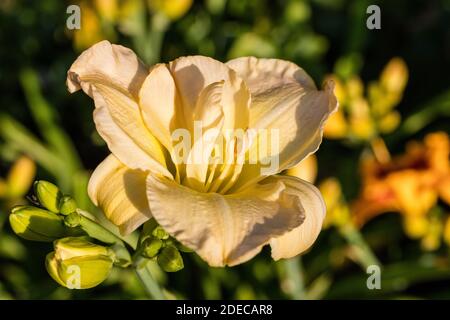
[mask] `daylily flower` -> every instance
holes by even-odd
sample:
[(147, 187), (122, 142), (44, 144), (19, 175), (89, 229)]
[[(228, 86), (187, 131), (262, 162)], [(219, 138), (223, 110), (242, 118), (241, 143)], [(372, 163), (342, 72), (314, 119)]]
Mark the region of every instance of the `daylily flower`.
[(399, 126), (401, 118), (400, 115), (395, 109), (401, 100), (405, 88), (408, 80), (408, 69), (406, 63), (400, 58), (396, 57), (391, 59), (384, 68), (380, 76), (378, 81), (372, 81), (366, 88), (361, 80), (356, 74), (344, 80), (334, 75), (326, 77), (333, 80), (335, 84), (335, 90), (336, 96), (341, 106), (338, 111), (331, 116), (325, 128), (324, 133), (325, 137), (332, 139), (339, 139), (346, 138), (352, 141), (370, 141), (380, 134), (386, 134), (391, 132)]
[(450, 142), (447, 134), (443, 132), (427, 134), (423, 143), (412, 142), (407, 145), (406, 153), (386, 163), (380, 163), (372, 158), (365, 158), (362, 163), (362, 191), (360, 196), (354, 204), (352, 209), (357, 224), (361, 225), (379, 214), (392, 211), (403, 213), (407, 233), (412, 237), (418, 238), (426, 234), (429, 224), (427, 215), (436, 204), (439, 198), (450, 204), (450, 163), (449, 159), (450, 151)]
[(23, 198), (31, 187), (36, 171), (36, 165), (33, 160), (28, 157), (23, 155), (21, 156), (14, 162), (5, 178), (0, 177), (0, 201), (6, 202), (9, 206), (13, 206), (14, 204), (21, 203)]
[[(320, 193), (313, 185), (300, 179), (276, 174), (296, 165), (305, 157), (316, 151), (321, 141), (324, 122), (337, 106), (332, 83), (326, 83), (323, 91), (318, 91), (313, 82), (303, 69), (290, 62), (275, 59), (239, 58), (225, 63), (203, 56), (182, 57), (167, 64), (157, 64), (148, 69), (130, 49), (103, 41), (86, 50), (74, 63), (68, 72), (67, 83), (70, 93), (81, 89), (93, 99), (95, 104), (94, 119), (97, 129), (112, 153), (97, 168), (90, 179), (88, 191), (92, 201), (103, 210), (107, 218), (117, 225), (123, 234), (128, 234), (152, 217), (172, 236), (184, 245), (193, 250), (211, 266), (237, 265), (252, 258), (267, 244), (271, 245), (273, 259), (290, 258), (308, 249), (319, 235), (325, 214), (325, 207)], [(171, 134), (181, 128), (193, 133), (194, 121), (201, 121), (205, 129), (215, 129), (219, 134), (212, 139), (192, 140), (192, 151), (185, 156), (189, 159), (201, 142), (206, 152), (213, 154), (219, 140), (227, 130), (241, 130), (248, 134), (250, 129), (276, 130), (278, 134), (278, 167), (271, 171), (262, 170), (266, 165), (261, 161), (240, 163), (238, 159), (248, 159), (259, 145), (259, 140), (245, 148), (238, 148), (234, 140), (226, 140), (233, 150), (224, 163), (178, 162), (177, 142)]]

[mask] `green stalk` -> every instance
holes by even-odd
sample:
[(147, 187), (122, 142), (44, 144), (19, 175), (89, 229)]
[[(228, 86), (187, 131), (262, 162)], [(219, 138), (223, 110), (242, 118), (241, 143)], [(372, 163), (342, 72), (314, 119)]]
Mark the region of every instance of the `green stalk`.
[(139, 255), (135, 260), (134, 267), (137, 275), (140, 281), (144, 287), (147, 293), (152, 299), (161, 300), (165, 300), (165, 296), (162, 290), (156, 280), (152, 276), (148, 266), (149, 260)]
[(304, 286), (303, 267), (302, 269), (301, 257), (294, 257), (294, 258), (283, 260), (286, 274), (286, 277), (289, 282), (289, 293), (292, 299), (299, 300), (304, 300), (306, 297)]
[(70, 227), (76, 227), (78, 226), (89, 235), (89, 236), (107, 244), (123, 244), (123, 241), (117, 236), (112, 233), (101, 225), (94, 221), (82, 215), (77, 212), (70, 213), (65, 219), (65, 223)]
[(346, 240), (349, 244), (355, 255), (355, 259), (357, 263), (365, 269), (369, 266), (373, 265), (382, 266), (372, 251), (357, 228), (353, 224), (349, 223), (338, 228), (340, 233)]

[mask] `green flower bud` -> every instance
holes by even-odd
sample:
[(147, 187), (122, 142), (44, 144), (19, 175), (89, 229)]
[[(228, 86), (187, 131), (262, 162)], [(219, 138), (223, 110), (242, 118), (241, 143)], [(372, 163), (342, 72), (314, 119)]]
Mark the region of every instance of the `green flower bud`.
[(19, 206), (14, 208), (13, 208), (9, 217), (10, 224), (14, 232), (21, 237), (27, 240), (49, 242), (53, 241), (66, 235), (67, 233), (67, 229), (64, 224), (63, 219), (54, 213), (46, 210), (30, 206)]
[(167, 272), (175, 272), (180, 270), (184, 268), (184, 265), (183, 260), (180, 253), (179, 253), (178, 249), (171, 245), (164, 247), (159, 254), (157, 260), (158, 263), (163, 270)]
[(81, 222), (81, 215), (76, 212), (73, 212), (69, 214), (64, 218), (64, 223), (69, 227), (73, 228), (79, 226)]
[(60, 200), (59, 205), (59, 209), (60, 213), (64, 215), (68, 215), (73, 212), (77, 209), (77, 205), (75, 201), (71, 196), (65, 195)]
[(114, 259), (112, 251), (109, 248), (90, 242), (88, 237), (67, 237), (54, 242), (54, 252), (49, 253), (46, 258), (46, 267), (48, 272), (53, 279), (61, 285), (70, 289), (87, 289), (97, 286), (107, 278), (112, 268)]
[(165, 240), (169, 238), (169, 234), (160, 226), (158, 226), (154, 228), (152, 232), (152, 235), (157, 238), (163, 240)]
[(142, 246), (144, 247), (143, 254), (144, 256), (148, 258), (152, 258), (156, 256), (159, 252), (163, 245), (163, 241), (157, 238), (151, 237), (152, 238), (148, 238), (143, 242)]
[(34, 184), (35, 193), (38, 199), (42, 206), (51, 211), (55, 213), (59, 213), (59, 207), (60, 199), (62, 198), (62, 194), (57, 186), (49, 182), (40, 180), (42, 181), (36, 181)]

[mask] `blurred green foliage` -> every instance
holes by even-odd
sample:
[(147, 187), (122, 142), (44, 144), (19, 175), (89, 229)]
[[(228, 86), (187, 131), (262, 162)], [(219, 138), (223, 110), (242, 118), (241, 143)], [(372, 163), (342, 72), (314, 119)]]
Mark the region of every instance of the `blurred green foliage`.
[[(358, 74), (365, 83), (378, 77), (384, 65), (394, 56), (403, 57), (409, 69), (409, 80), (403, 99), (397, 107), (403, 120), (397, 130), (384, 137), (391, 153), (402, 152), (407, 141), (437, 130), (449, 132), (450, 102), (450, 84), (447, 70), (450, 66), (450, 0), (416, 0), (374, 1), (360, 0), (196, 0), (185, 14), (175, 19), (162, 18), (160, 12), (149, 9), (147, 1), (118, 1), (121, 7), (132, 2), (139, 8), (126, 17), (124, 8), (116, 21), (106, 21), (101, 16), (100, 36), (132, 48), (149, 64), (159, 61), (167, 62), (179, 56), (198, 54), (210, 56), (223, 61), (240, 56), (276, 57), (292, 61), (303, 67), (319, 85), (327, 74), (333, 73), (344, 79)], [(5, 0), (0, 2), (0, 36), (2, 40), (0, 72), (0, 176), (6, 176), (13, 162), (25, 153), (38, 165), (37, 177), (56, 182), (65, 192), (73, 195), (80, 207), (96, 212), (85, 193), (90, 173), (109, 151), (96, 132), (92, 118), (92, 102), (84, 95), (68, 95), (65, 85), (66, 72), (81, 50), (72, 31), (66, 30), (67, 6), (78, 1), (42, 0)], [(374, 220), (362, 230), (365, 238), (384, 266), (382, 290), (366, 290), (366, 271), (349, 258), (347, 241), (334, 229), (324, 231), (314, 246), (304, 257), (284, 263), (272, 261), (267, 250), (251, 261), (238, 267), (219, 269), (209, 267), (193, 254), (186, 257), (184, 270), (172, 275), (153, 269), (155, 277), (178, 298), (234, 299), (327, 298), (450, 298), (450, 264), (447, 248), (443, 246), (434, 252), (423, 252), (418, 243), (403, 236), (399, 216), (385, 215)], [(145, 293), (131, 271), (116, 270), (104, 284), (91, 290), (73, 291), (60, 287), (47, 276), (44, 266), (44, 257), (51, 250), (51, 245), (23, 241), (14, 236), (9, 226), (4, 223), (11, 205), (24, 202), (25, 193), (18, 198), (0, 198), (0, 299), (134, 299), (145, 298)], [(338, 176), (346, 199), (356, 198), (359, 188), (358, 174), (355, 167), (362, 149), (326, 139), (319, 151), (319, 181), (330, 176)], [(367, 30), (366, 25), (366, 9), (369, 4), (379, 4), (382, 15), (382, 30)]]

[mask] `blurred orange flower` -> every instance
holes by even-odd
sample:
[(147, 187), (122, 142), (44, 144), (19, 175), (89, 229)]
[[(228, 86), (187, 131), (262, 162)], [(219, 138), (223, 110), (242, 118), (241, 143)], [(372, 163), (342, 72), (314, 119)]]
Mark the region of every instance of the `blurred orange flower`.
[(439, 198), (450, 204), (450, 164), (449, 160), (450, 148), (450, 143), (448, 135), (444, 131), (427, 135), (422, 143), (416, 142), (411, 142), (407, 145), (405, 154), (395, 158), (385, 163), (379, 163), (372, 157), (363, 159), (361, 168), (362, 182), (362, 189), (359, 197), (352, 206), (353, 217), (356, 223), (361, 226), (366, 222), (379, 214), (391, 211), (399, 212), (404, 215), (406, 231), (411, 237), (419, 237), (424, 236), (429, 224), (423, 219), (436, 204)]

